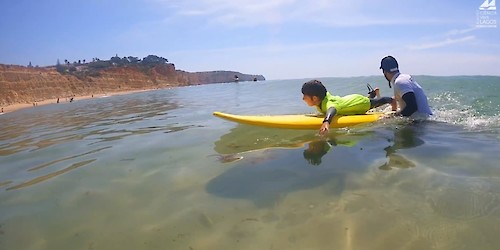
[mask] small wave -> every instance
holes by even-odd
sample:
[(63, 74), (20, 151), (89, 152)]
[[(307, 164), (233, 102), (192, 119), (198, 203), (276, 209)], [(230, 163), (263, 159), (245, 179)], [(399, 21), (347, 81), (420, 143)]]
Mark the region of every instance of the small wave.
[(459, 125), (470, 131), (495, 132), (499, 132), (500, 126), (500, 115), (492, 116), (480, 115), (476, 114), (473, 110), (465, 109), (449, 109), (447, 110), (434, 110), (433, 120), (443, 122)]
[(500, 113), (494, 114), (488, 114), (481, 112), (485, 107), (475, 102), (460, 94), (449, 92), (445, 92), (430, 99), (430, 103), (434, 103), (438, 104), (433, 108), (433, 113), (432, 120), (449, 123), (462, 126), (466, 129), (473, 131), (492, 132), (499, 132)]

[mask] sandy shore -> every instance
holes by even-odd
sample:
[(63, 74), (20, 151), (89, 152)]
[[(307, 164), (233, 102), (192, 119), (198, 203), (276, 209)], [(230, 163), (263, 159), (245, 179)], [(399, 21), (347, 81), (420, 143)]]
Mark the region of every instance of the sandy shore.
[[(55, 99), (49, 99), (37, 102), (31, 103), (24, 103), (14, 104), (6, 106), (0, 107), (0, 113), (6, 113), (13, 112), (17, 110), (28, 108), (31, 108), (43, 105), (52, 104), (56, 104), (57, 102), (57, 98)], [(73, 101), (88, 99), (109, 96), (122, 95), (140, 92), (156, 90), (157, 89), (149, 89), (145, 90), (136, 90), (116, 92), (112, 92), (104, 94), (98, 94), (81, 96), (77, 96), (73, 97)], [(69, 102), (71, 98), (59, 98), (59, 103)]]

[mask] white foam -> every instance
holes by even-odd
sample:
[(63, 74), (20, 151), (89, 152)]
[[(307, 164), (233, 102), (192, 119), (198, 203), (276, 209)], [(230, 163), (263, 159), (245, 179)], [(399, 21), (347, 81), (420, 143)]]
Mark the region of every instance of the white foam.
[(434, 97), (430, 102), (439, 104), (439, 107), (433, 107), (433, 113), (432, 120), (460, 125), (467, 129), (477, 131), (497, 131), (500, 127), (500, 114), (490, 115), (486, 115), (482, 114), (472, 106), (459, 102), (467, 97), (465, 97), (455, 93), (447, 92)]

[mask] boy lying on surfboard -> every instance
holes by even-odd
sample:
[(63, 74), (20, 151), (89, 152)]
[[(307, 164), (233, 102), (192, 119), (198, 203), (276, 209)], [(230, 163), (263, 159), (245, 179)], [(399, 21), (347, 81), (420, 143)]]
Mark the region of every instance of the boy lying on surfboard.
[(380, 97), (378, 89), (372, 90), (369, 93), (369, 97), (358, 94), (352, 94), (344, 96), (334, 96), (329, 93), (320, 80), (312, 80), (303, 84), (302, 89), (303, 99), (308, 106), (315, 106), (320, 113), (326, 114), (319, 132), (322, 135), (326, 134), (329, 130), (330, 124), (333, 118), (336, 114), (341, 115), (353, 115), (364, 114), (369, 110), (385, 104), (391, 104), (392, 110), (396, 110), (396, 103), (394, 99), (390, 97)]

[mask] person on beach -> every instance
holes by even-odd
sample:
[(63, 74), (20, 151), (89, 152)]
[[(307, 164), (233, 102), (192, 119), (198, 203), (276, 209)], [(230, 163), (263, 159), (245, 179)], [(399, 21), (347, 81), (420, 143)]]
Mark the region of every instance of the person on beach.
[(409, 75), (400, 73), (398, 63), (394, 57), (390, 56), (386, 56), (381, 61), (380, 68), (388, 82), (391, 89), (394, 85), (394, 98), (399, 109), (395, 113), (395, 115), (416, 118), (425, 118), (433, 114), (428, 104), (428, 99), (420, 85)]
[(343, 115), (349, 115), (364, 114), (369, 110), (385, 104), (391, 104), (394, 111), (396, 103), (392, 97), (380, 97), (379, 90), (376, 89), (369, 93), (371, 97), (367, 97), (359, 94), (353, 94), (341, 97), (331, 95), (321, 81), (317, 80), (312, 80), (303, 84), (302, 89), (303, 99), (308, 106), (315, 106), (320, 113), (326, 114), (319, 132), (322, 135), (328, 132), (330, 124), (333, 118), (336, 114)]

